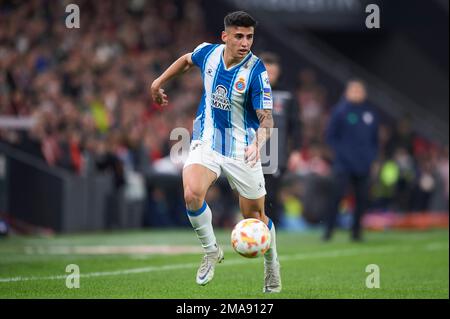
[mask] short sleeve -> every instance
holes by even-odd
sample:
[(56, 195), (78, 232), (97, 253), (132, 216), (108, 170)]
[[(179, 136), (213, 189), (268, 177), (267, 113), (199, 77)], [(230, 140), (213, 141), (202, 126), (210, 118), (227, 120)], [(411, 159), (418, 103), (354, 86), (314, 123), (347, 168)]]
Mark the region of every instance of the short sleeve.
[(261, 62), (256, 68), (261, 72), (254, 72), (256, 73), (253, 77), (251, 84), (252, 97), (252, 101), (253, 109), (273, 109), (273, 102), (272, 91), (267, 71), (266, 71), (264, 66)]
[(194, 64), (201, 68), (202, 68), (203, 65), (206, 58), (208, 54), (215, 46), (214, 44), (209, 44), (211, 43), (204, 42), (195, 48), (193, 52), (191, 57)]

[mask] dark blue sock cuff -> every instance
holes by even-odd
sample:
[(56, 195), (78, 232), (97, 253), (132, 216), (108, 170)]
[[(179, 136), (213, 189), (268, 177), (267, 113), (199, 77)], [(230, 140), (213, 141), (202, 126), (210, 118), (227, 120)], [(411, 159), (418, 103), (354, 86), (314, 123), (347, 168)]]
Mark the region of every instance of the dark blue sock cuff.
[(207, 206), (207, 204), (205, 200), (202, 206), (199, 210), (193, 211), (186, 209), (186, 213), (190, 216), (195, 217), (200, 215), (206, 210)]
[(268, 220), (268, 225), (267, 225), (270, 231), (272, 228), (273, 224), (271, 219), (269, 217)]

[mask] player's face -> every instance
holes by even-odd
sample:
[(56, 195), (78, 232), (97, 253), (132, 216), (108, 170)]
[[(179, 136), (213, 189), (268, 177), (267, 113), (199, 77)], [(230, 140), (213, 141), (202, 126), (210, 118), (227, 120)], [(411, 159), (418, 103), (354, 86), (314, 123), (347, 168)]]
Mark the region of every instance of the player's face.
[(244, 58), (249, 52), (253, 43), (254, 31), (254, 27), (247, 27), (231, 26), (226, 29), (222, 34), (222, 39), (225, 43), (227, 49), (231, 54), (233, 58), (240, 59)]

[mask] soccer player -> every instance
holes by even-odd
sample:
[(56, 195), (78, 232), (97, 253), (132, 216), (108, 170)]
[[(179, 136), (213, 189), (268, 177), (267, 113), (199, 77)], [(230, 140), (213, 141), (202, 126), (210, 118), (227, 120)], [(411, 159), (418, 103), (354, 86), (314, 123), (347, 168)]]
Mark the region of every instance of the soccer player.
[(205, 285), (213, 279), (216, 264), (223, 260), (223, 251), (217, 244), (212, 225), (212, 212), (205, 200), (208, 189), (223, 172), (226, 176), (231, 187), (239, 192), (239, 205), (244, 218), (256, 218), (266, 223), (271, 232), (271, 247), (264, 255), (265, 278), (263, 291), (268, 293), (281, 291), (280, 266), (277, 255), (274, 223), (265, 215), (264, 204), (266, 194), (264, 177), (260, 159), (260, 150), (270, 136), (273, 127), (271, 87), (266, 69), (261, 60), (250, 51), (253, 41), (256, 22), (250, 15), (242, 10), (228, 14), (224, 19), (224, 30), (220, 36), (224, 44), (201, 43), (192, 53), (185, 54), (177, 60), (159, 77), (151, 84), (151, 94), (154, 101), (163, 106), (168, 104), (168, 98), (162, 87), (166, 82), (196, 66), (200, 68), (203, 80), (204, 90), (196, 115), (189, 155), (183, 169), (183, 184), (187, 215), (204, 249), (205, 253), (197, 273), (196, 282), (200, 285)]

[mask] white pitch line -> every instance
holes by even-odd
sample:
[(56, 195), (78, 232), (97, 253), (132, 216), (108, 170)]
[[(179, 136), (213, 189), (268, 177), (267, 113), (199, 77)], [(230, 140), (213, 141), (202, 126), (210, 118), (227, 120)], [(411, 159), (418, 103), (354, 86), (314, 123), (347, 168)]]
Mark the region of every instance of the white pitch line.
[(202, 252), (201, 246), (173, 245), (119, 245), (121, 246), (113, 245), (98, 245), (96, 246), (56, 246), (40, 247), (42, 246), (32, 247), (29, 246), (25, 247), (25, 253), (29, 255), (69, 255), (67, 254), (76, 255), (98, 255), (125, 254), (129, 255), (134, 254), (163, 254), (167, 255), (171, 254), (198, 253)]
[[(389, 247), (385, 245), (380, 247), (370, 247), (339, 250), (311, 253), (306, 253), (289, 256), (280, 256), (281, 261), (303, 260), (310, 259), (330, 258), (360, 255), (365, 254), (395, 253), (406, 252), (417, 250), (418, 246)], [(198, 268), (198, 263), (186, 263), (184, 264), (177, 264), (127, 269), (114, 271), (94, 272), (85, 274), (81, 273), (80, 277), (86, 278), (106, 276), (115, 276), (142, 273), (180, 269)], [(27, 281), (48, 280), (61, 280), (66, 279), (67, 275), (56, 275), (54, 276), (43, 276), (39, 277), (35, 276), (29, 277), (24, 277), (20, 276), (9, 278), (0, 278), (0, 283)], [(254, 263), (259, 261), (259, 259), (238, 259), (226, 260), (222, 266), (227, 266), (241, 264), (245, 264), (250, 262)], [(434, 243), (431, 243), (424, 247), (421, 247), (425, 250), (447, 250), (448, 252), (449, 247), (438, 242)]]

